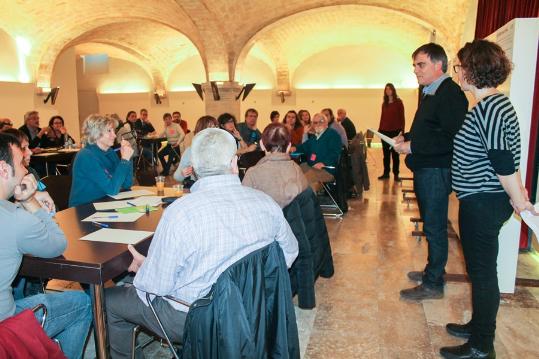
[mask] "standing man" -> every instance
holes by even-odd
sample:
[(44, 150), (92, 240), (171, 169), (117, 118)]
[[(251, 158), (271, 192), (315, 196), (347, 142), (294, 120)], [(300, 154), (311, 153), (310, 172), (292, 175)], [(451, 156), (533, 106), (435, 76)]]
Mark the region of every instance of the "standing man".
[(424, 272), (414, 271), (407, 273), (410, 280), (423, 283), (415, 287), (400, 291), (401, 298), (411, 300), (436, 299), (442, 298), (444, 293), (444, 275), (448, 252), (447, 224), (448, 214), (448, 197), (451, 191), (451, 180), (450, 171), (453, 149), (453, 139), (463, 123), (468, 105), (468, 101), (459, 86), (446, 74), (448, 63), (447, 56), (443, 48), (435, 43), (428, 43), (418, 48), (412, 55), (414, 71), (420, 85), (424, 86), (421, 102), (417, 110), (409, 133), (396, 137), (395, 151), (406, 155), (406, 164), (414, 173), (414, 189), (418, 202), (421, 217), (424, 223), (423, 227), (428, 243), (428, 258)]
[(245, 113), (245, 122), (243, 122), (238, 125), (238, 130), (241, 136), (247, 145), (256, 144), (258, 148), (258, 146), (261, 136), (261, 132), (257, 129), (256, 122), (257, 124), (258, 113), (256, 109), (250, 107)]
[(337, 121), (344, 127), (347, 137), (349, 141), (353, 140), (357, 133), (356, 130), (354, 123), (347, 117), (347, 113), (346, 110), (341, 108), (342, 109), (338, 109), (337, 114)]

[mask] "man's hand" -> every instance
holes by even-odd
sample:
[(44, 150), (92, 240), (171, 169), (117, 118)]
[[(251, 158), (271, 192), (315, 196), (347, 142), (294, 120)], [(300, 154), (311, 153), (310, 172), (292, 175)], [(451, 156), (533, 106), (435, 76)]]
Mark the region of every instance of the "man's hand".
[(36, 148), (31, 149), (32, 153), (34, 154), (38, 154), (44, 151), (43, 150), (43, 149), (39, 147), (34, 147)]
[(395, 143), (398, 144), (405, 142), (405, 139), (403, 135), (402, 134), (402, 130), (397, 136), (392, 139), (395, 140)]
[(317, 163), (311, 167), (318, 169), (323, 169), (325, 166), (325, 164), (321, 162)]
[(404, 141), (406, 142), (402, 142), (396, 143), (394, 147), (393, 147), (395, 151), (401, 154), (410, 154), (411, 152), (411, 150), (410, 141)]
[(134, 152), (133, 148), (131, 146), (128, 141), (124, 140), (122, 140), (121, 143), (121, 147), (120, 151), (121, 155), (121, 158), (128, 161), (132, 156)]
[(134, 258), (128, 268), (128, 271), (136, 273), (138, 270), (142, 265), (146, 257), (141, 254), (137, 251), (133, 245), (128, 245), (128, 249)]
[(14, 192), (14, 197), (17, 201), (22, 202), (26, 201), (33, 197), (33, 196), (36, 191), (37, 187), (37, 183), (35, 177), (31, 174), (27, 174), (22, 180), (20, 184), (15, 187)]
[(44, 209), (49, 213), (53, 213), (57, 210), (56, 209), (53, 199), (50, 196), (48, 192), (44, 192), (36, 191), (34, 195), (35, 199), (39, 202), (40, 206)]
[(40, 139), (43, 135), (47, 135), (48, 133), (48, 127), (45, 127), (41, 129), (37, 135)]
[(519, 214), (523, 211), (527, 210), (528, 211), (535, 216), (539, 215), (532, 204), (528, 201), (524, 201), (519, 203), (514, 202), (510, 199), (510, 203), (517, 214)]

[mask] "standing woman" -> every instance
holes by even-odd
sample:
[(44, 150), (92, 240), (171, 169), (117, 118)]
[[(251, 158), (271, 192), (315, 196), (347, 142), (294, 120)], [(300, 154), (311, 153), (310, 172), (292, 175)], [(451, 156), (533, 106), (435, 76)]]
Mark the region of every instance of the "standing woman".
[(287, 128), (290, 134), (292, 146), (296, 146), (302, 143), (304, 129), (301, 123), (298, 118), (298, 116), (294, 110), (289, 110), (286, 114), (283, 123)]
[(518, 120), (514, 109), (509, 99), (495, 88), (503, 83), (511, 72), (511, 64), (504, 52), (497, 44), (484, 40), (475, 40), (458, 51), (458, 63), (453, 67), (458, 76), (462, 89), (472, 93), (478, 102), (467, 114), (463, 125), (455, 137), (452, 165), (452, 186), (459, 200), (459, 228), (467, 272), (472, 284), (472, 319), (466, 324), (447, 323), (446, 329), (452, 335), (463, 338), (469, 338), (468, 342), (459, 346), (440, 348), (440, 354), (446, 358), (495, 358), (494, 341), (497, 315), (500, 299), (497, 272), (498, 236), (501, 227), (510, 217), (513, 211), (519, 213), (526, 209), (536, 214), (522, 184), (519, 168), (521, 146)]
[[(395, 88), (392, 83), (387, 83), (384, 90), (382, 109), (379, 127), (378, 131), (392, 138), (397, 136), (404, 131), (405, 124), (404, 107), (402, 101), (398, 96)], [(395, 181), (400, 181), (399, 176), (399, 166), (400, 162), (398, 153), (385, 142), (382, 140), (383, 154), (384, 173), (377, 178), (381, 180), (389, 178), (391, 157), (393, 161), (393, 173)]]
[(74, 162), (72, 184), (69, 201), (70, 207), (88, 203), (108, 195), (116, 195), (123, 189), (129, 189), (133, 183), (132, 170), (133, 164), (131, 160), (134, 151), (128, 141), (121, 140), (120, 157), (112, 148), (116, 139), (115, 129), (118, 123), (115, 119), (96, 114), (87, 117), (82, 126), (83, 140), (85, 146), (77, 155)]

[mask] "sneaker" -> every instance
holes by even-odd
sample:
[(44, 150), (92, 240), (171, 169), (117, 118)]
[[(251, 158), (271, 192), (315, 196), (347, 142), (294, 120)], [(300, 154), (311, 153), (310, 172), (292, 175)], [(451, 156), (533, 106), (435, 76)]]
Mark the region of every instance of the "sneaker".
[(389, 179), (389, 174), (384, 174), (380, 176), (377, 178), (380, 180)]
[(422, 284), (415, 287), (407, 289), (400, 290), (400, 296), (402, 299), (409, 300), (418, 301), (426, 299), (439, 299), (443, 298), (444, 294), (443, 289), (439, 289), (431, 288), (425, 286)]
[(407, 273), (407, 275), (408, 279), (415, 282), (421, 283), (423, 279), (424, 272), (422, 271), (411, 271)]
[(471, 322), (469, 322), (465, 324), (449, 323), (446, 326), (446, 331), (450, 334), (457, 337), (462, 338), (470, 338), (472, 333), (471, 332)]

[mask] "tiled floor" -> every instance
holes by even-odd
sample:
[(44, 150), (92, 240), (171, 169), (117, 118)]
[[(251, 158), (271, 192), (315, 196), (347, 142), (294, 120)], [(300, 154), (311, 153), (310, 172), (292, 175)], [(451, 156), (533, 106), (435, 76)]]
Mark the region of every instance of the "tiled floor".
[[(332, 219), (327, 219), (335, 266), (335, 276), (330, 279), (319, 279), (317, 283), (317, 308), (309, 311), (297, 309), (298, 324), (302, 357), (311, 359), (326, 358), (438, 358), (439, 346), (459, 344), (463, 342), (448, 335), (443, 327), (450, 321), (463, 322), (470, 318), (470, 289), (468, 284), (451, 282), (446, 285), (444, 299), (425, 301), (421, 304), (399, 300), (399, 290), (415, 285), (405, 278), (408, 271), (422, 269), (426, 258), (426, 240), (418, 241), (409, 234), (413, 228), (408, 218), (419, 215), (413, 203), (409, 209), (402, 202), (401, 186), (391, 180), (379, 181), (375, 178), (381, 174), (381, 149), (370, 149), (368, 160), (372, 188), (359, 199), (350, 200), (350, 210), (341, 221)], [(518, 287), (515, 295), (504, 295), (499, 313), (497, 335), (495, 346), (499, 358), (539, 358), (539, 288)], [(539, 280), (539, 262), (536, 254), (521, 254), (519, 261), (519, 276)], [(447, 273), (464, 273), (462, 253), (457, 239), (451, 239)], [(155, 342), (145, 350), (147, 358), (170, 358), (168, 351)], [(90, 343), (85, 358), (93, 358), (93, 343)], [(409, 175), (404, 169), (402, 175)], [(406, 188), (411, 183), (403, 183)]]

